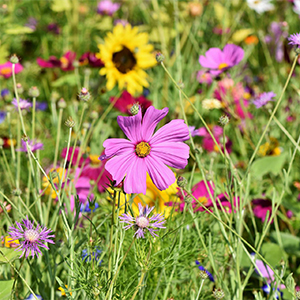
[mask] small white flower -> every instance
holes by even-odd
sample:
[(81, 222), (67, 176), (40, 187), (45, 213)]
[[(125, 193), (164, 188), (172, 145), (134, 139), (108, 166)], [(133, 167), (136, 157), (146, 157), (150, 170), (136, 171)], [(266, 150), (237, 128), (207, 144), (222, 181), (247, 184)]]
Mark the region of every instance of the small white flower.
[(300, 15), (300, 0), (294, 0), (293, 4), (294, 4), (293, 10), (296, 14)]
[(261, 14), (267, 11), (273, 10), (274, 9), (274, 5), (271, 2), (271, 0), (247, 0), (247, 3), (250, 8), (254, 10), (258, 13)]
[(222, 104), (221, 101), (218, 100), (213, 98), (214, 99), (206, 99), (202, 101), (202, 107), (205, 109), (209, 109), (207, 110), (214, 109), (218, 109), (222, 108)]

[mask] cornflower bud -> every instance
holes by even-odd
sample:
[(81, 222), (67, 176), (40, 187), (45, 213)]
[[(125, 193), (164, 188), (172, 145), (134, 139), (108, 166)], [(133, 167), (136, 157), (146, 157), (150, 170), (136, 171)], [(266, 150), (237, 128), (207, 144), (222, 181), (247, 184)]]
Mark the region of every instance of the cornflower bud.
[(23, 87), (21, 83), (17, 83), (16, 86), (17, 92), (20, 94), (22, 94), (24, 91)]
[(229, 123), (229, 117), (226, 115), (222, 115), (219, 119), (219, 122), (223, 128), (224, 127)]
[(183, 89), (185, 86), (182, 80), (181, 80), (177, 83), (180, 89)]
[(23, 135), (22, 138), (23, 141), (26, 142), (28, 141), (28, 137), (25, 135)]
[(207, 272), (204, 270), (200, 270), (200, 273), (199, 274), (202, 279), (206, 279), (208, 276)]
[(130, 112), (133, 116), (138, 114), (140, 107), (138, 103), (135, 103), (135, 105), (134, 103), (130, 109)]
[(91, 96), (89, 92), (86, 88), (83, 87), (80, 92), (78, 96), (79, 99), (83, 101), (88, 102), (90, 100)]
[(57, 101), (59, 97), (59, 93), (55, 91), (54, 90), (51, 94), (50, 99), (52, 102), (56, 102)]
[(90, 123), (88, 122), (84, 122), (82, 125), (83, 128), (85, 129), (89, 129), (90, 127)]
[(159, 63), (163, 62), (165, 58), (163, 54), (161, 52), (157, 52), (156, 55), (156, 59), (158, 63)]
[(13, 64), (15, 64), (19, 63), (19, 59), (16, 54), (14, 54), (10, 56), (10, 62)]
[(193, 197), (189, 195), (187, 195), (184, 197), (184, 201), (187, 205), (188, 204), (192, 203), (193, 199)]
[(219, 288), (217, 290), (216, 288), (213, 292), (213, 294), (214, 298), (219, 299), (217, 300), (224, 298), (225, 296), (225, 294), (223, 290)]
[(28, 92), (29, 96), (35, 98), (39, 96), (40, 94), (39, 89), (35, 86), (34, 86), (30, 88)]
[(58, 106), (61, 110), (62, 109), (66, 108), (67, 105), (65, 100), (62, 98), (58, 101)]
[(92, 111), (90, 115), (91, 119), (95, 120), (99, 118), (99, 115), (97, 111)]
[(22, 193), (23, 192), (19, 189), (14, 189), (12, 192), (14, 196), (18, 196), (17, 197), (21, 195)]
[(75, 121), (71, 118), (73, 117), (69, 117), (65, 122), (65, 125), (70, 128), (73, 128), (75, 125)]
[(182, 188), (186, 188), (185, 187), (187, 184), (188, 183), (186, 178), (182, 176), (179, 176), (177, 179), (177, 185)]

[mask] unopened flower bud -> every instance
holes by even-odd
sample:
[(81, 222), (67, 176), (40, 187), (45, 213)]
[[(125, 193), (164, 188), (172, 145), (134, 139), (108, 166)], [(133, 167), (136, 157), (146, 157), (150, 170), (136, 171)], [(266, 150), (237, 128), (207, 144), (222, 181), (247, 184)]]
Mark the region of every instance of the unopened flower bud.
[(91, 70), (90, 68), (86, 68), (85, 70), (84, 68), (84, 73), (86, 76), (90, 76), (92, 71)]
[(69, 117), (65, 122), (65, 125), (70, 128), (73, 128), (75, 125), (75, 121), (71, 118), (73, 117)]
[(0, 148), (3, 147), (4, 143), (4, 141), (1, 137), (0, 139)]
[(92, 111), (90, 115), (91, 119), (95, 120), (99, 118), (99, 115), (97, 111)]
[(135, 103), (135, 105), (134, 103), (130, 109), (130, 112), (133, 116), (138, 114), (140, 107), (138, 103)]
[(17, 83), (16, 85), (17, 91), (19, 94), (22, 94), (24, 91), (23, 87), (21, 83)]
[(23, 141), (26, 142), (28, 141), (28, 137), (25, 135), (23, 135), (22, 138)]
[(54, 91), (51, 93), (50, 99), (52, 102), (56, 102), (58, 100), (59, 96), (60, 96), (58, 92)]
[(203, 148), (200, 146), (196, 146), (195, 149), (195, 153), (198, 154), (202, 154), (203, 152)]
[(19, 59), (16, 54), (14, 54), (10, 56), (10, 62), (13, 64), (15, 64), (19, 63)]
[(200, 270), (200, 274), (199, 274), (202, 279), (206, 279), (208, 276), (207, 272), (204, 270)]
[(88, 102), (90, 100), (91, 96), (89, 92), (86, 88), (83, 87), (80, 92), (78, 96), (79, 99), (83, 101)]
[(39, 96), (40, 94), (39, 89), (35, 86), (34, 86), (30, 88), (28, 92), (29, 96), (35, 98)]
[(190, 2), (189, 5), (189, 12), (192, 17), (200, 16), (202, 14), (203, 8), (201, 3), (195, 2)]
[(73, 67), (76, 68), (78, 68), (80, 66), (79, 61), (75, 60), (73, 63)]
[(178, 187), (184, 188), (187, 184), (188, 183), (186, 178), (182, 176), (179, 176), (177, 179), (177, 183)]
[(182, 89), (186, 86), (184, 84), (181, 79), (177, 84), (178, 84), (179, 88)]
[(189, 195), (187, 195), (184, 197), (184, 201), (187, 205), (188, 204), (192, 203), (193, 199), (193, 197)]
[(58, 101), (58, 106), (61, 110), (62, 109), (66, 108), (67, 105), (65, 100), (62, 98)]
[(83, 128), (85, 129), (89, 129), (90, 127), (90, 123), (88, 122), (84, 122), (82, 125)]
[(52, 179), (54, 179), (58, 177), (59, 175), (57, 171), (55, 170), (53, 170), (50, 175), (51, 178)]
[(219, 299), (217, 300), (224, 298), (225, 296), (225, 294), (223, 290), (219, 288), (217, 290), (216, 288), (213, 292), (213, 294), (214, 298)]
[(158, 63), (159, 63), (163, 62), (165, 58), (163, 54), (161, 52), (157, 52), (156, 55), (156, 59)]
[(14, 189), (12, 192), (14, 196), (18, 196), (17, 197), (21, 195), (22, 193), (23, 192), (19, 189)]
[(223, 128), (224, 127), (229, 123), (229, 117), (226, 115), (222, 115), (219, 119), (219, 122)]

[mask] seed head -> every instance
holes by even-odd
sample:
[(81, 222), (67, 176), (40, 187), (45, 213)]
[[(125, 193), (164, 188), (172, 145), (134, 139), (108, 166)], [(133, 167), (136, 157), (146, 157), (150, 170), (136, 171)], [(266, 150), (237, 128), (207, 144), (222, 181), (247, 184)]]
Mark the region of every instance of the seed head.
[(216, 288), (213, 292), (213, 294), (214, 298), (219, 299), (217, 300), (224, 298), (225, 296), (225, 294), (223, 290), (219, 288), (217, 290)]
[(161, 52), (157, 52), (156, 55), (156, 59), (158, 63), (159, 63), (163, 62), (165, 58), (163, 54)]
[(29, 96), (35, 98), (39, 96), (40, 94), (39, 89), (35, 86), (34, 86), (30, 88), (28, 92)]
[(224, 115), (219, 118), (219, 122), (223, 128), (224, 127), (229, 123), (229, 117), (226, 115)]
[(179, 176), (177, 179), (177, 185), (182, 188), (184, 188), (187, 184), (188, 183), (186, 178), (182, 176)]
[(91, 96), (89, 92), (86, 88), (83, 87), (80, 92), (78, 96), (78, 97), (81, 101), (88, 102), (90, 100)]
[(207, 272), (204, 270), (200, 270), (200, 274), (199, 274), (202, 279), (206, 279), (208, 276)]
[(75, 121), (71, 118), (73, 117), (69, 117), (65, 122), (65, 125), (70, 128), (73, 128), (75, 125)]
[(134, 103), (130, 109), (130, 112), (133, 116), (138, 114), (140, 107), (138, 103), (135, 103), (135, 105)]
[(16, 64), (19, 63), (19, 59), (17, 55), (15, 54), (14, 54), (10, 56), (10, 61), (12, 64)]

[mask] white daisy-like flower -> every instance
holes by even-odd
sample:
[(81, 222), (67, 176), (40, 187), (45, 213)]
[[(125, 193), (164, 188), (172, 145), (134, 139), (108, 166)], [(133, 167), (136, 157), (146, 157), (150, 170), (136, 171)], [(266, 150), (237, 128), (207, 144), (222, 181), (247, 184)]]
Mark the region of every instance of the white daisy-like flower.
[(274, 9), (274, 5), (271, 2), (271, 0), (247, 0), (247, 3), (250, 8), (254, 10), (258, 13), (261, 14), (267, 11), (270, 11)]
[(294, 0), (293, 4), (294, 4), (293, 10), (296, 14), (300, 15), (300, 0)]
[(206, 99), (202, 101), (202, 107), (205, 109), (209, 110), (214, 109), (218, 109), (222, 108), (222, 104), (221, 101), (218, 100), (213, 98), (214, 99)]

